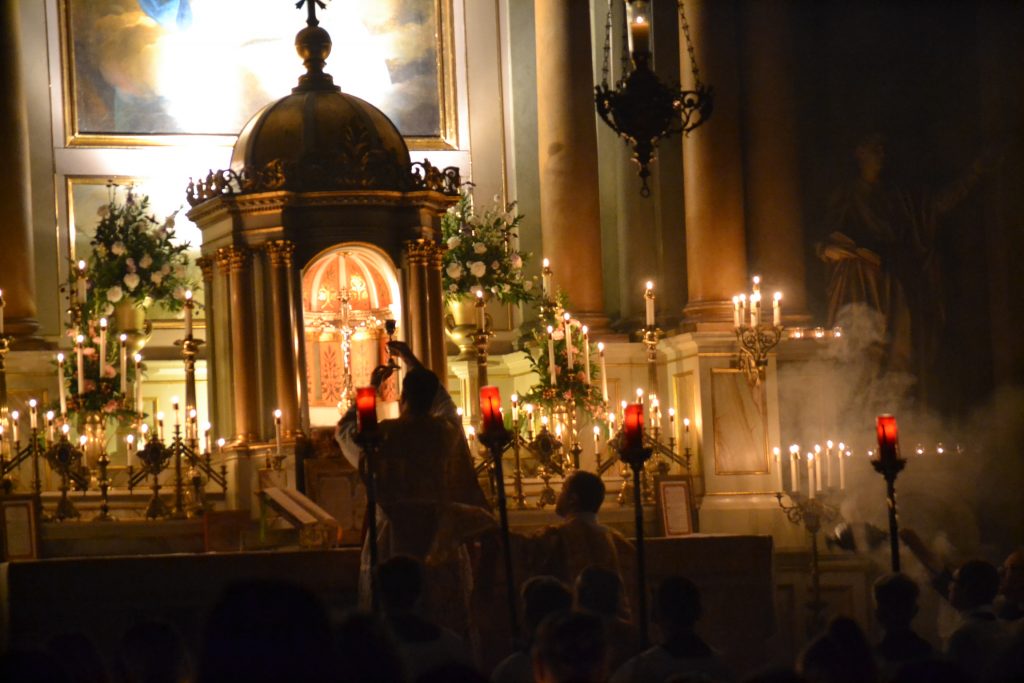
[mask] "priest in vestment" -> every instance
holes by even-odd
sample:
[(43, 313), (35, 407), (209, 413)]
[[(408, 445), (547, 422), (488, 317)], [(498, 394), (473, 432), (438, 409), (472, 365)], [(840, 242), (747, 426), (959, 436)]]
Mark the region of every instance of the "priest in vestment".
[[(469, 635), (469, 599), (473, 585), (470, 558), (466, 543), (496, 525), (476, 477), (468, 445), (452, 400), (433, 373), (422, 366), (404, 343), (391, 341), (389, 349), (404, 359), (409, 369), (403, 382), (399, 418), (380, 422), (380, 447), (375, 459), (378, 512), (378, 548), (380, 561), (400, 554), (417, 558), (425, 565), (423, 607), (432, 619), (460, 633)], [(339, 423), (338, 440), (347, 459), (359, 469), (365, 456), (355, 441), (355, 410), (351, 409)], [(369, 603), (369, 555), (364, 543), (360, 580), (360, 598), (363, 605)], [(377, 388), (394, 368), (383, 365), (375, 370), (370, 381)]]

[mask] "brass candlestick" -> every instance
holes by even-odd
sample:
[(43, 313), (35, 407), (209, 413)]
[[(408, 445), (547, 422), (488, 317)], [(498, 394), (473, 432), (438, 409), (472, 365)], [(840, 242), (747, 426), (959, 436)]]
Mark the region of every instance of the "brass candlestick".
[(819, 633), (824, 626), (824, 603), (821, 597), (818, 538), (822, 523), (835, 521), (839, 516), (839, 510), (819, 498), (808, 498), (796, 492), (787, 493), (792, 505), (783, 504), (783, 492), (776, 492), (777, 503), (790, 522), (804, 527), (811, 537), (811, 564), (812, 600), (806, 604), (811, 616), (806, 629), (809, 636)]
[[(61, 495), (52, 518), (55, 522), (79, 518), (80, 514), (68, 496), (68, 492), (72, 482), (83, 491), (87, 488), (89, 481), (88, 470), (82, 471), (79, 468), (85, 457), (82, 451), (74, 447), (64, 433), (60, 440), (54, 444), (46, 451), (45, 456), (50, 464), (61, 476)], [(33, 429), (32, 439), (33, 443), (37, 443), (37, 430)], [(37, 464), (38, 458), (38, 452), (34, 458)]]
[(136, 473), (130, 466), (128, 487), (129, 491), (151, 474), (153, 478), (152, 489), (152, 495), (147, 505), (145, 513), (146, 518), (151, 519), (164, 518), (170, 516), (170, 511), (159, 495), (160, 487), (159, 478), (160, 474), (166, 467), (172, 455), (169, 449), (159, 441), (157, 434), (153, 433), (142, 449), (137, 453), (144, 467)]

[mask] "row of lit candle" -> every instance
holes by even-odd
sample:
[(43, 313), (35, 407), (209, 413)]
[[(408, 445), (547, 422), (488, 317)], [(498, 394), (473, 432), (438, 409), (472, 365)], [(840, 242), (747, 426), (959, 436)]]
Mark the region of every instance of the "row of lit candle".
[[(808, 494), (810, 498), (815, 497), (815, 493), (826, 488), (833, 488), (833, 449), (836, 444), (831, 440), (827, 440), (824, 452), (819, 444), (815, 444), (812, 450), (807, 452), (805, 457), (808, 481)], [(801, 487), (798, 463), (800, 459), (801, 447), (797, 444), (793, 444), (789, 447), (790, 469), (790, 491), (800, 493)], [(846, 489), (845, 461), (851, 454), (843, 442), (839, 442), (835, 452), (838, 463), (838, 482), (840, 491)], [(780, 447), (774, 447), (773, 451), (777, 491), (784, 491), (783, 480), (783, 470)], [(825, 473), (823, 482), (823, 468)]]
[[(761, 305), (762, 297), (760, 290), (760, 276), (754, 276), (751, 295), (739, 294), (733, 297), (733, 323), (735, 328), (740, 329), (744, 324), (749, 315), (749, 326), (756, 328), (762, 323)], [(773, 326), (778, 327), (782, 325), (781, 302), (782, 296), (781, 292), (775, 292), (773, 296)]]

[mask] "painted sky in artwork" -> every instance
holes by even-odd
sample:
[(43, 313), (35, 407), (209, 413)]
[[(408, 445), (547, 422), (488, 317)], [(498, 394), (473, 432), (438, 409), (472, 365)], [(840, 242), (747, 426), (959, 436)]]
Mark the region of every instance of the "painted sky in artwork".
[[(294, 47), (294, 34), (304, 26), (305, 10), (297, 10), (292, 0), (67, 0), (73, 49), (77, 131), (84, 134), (144, 135), (155, 134), (236, 134), (256, 111), (266, 104), (289, 93), (303, 69)], [(363, 98), (382, 109), (406, 136), (437, 136), (440, 132), (435, 0), (333, 0), (319, 14), (322, 26), (332, 35), (333, 49), (325, 69), (345, 91)]]

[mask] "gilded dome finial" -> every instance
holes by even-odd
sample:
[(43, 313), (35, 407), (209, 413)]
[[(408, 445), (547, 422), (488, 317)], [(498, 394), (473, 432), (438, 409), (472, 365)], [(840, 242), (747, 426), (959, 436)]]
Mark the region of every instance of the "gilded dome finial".
[(296, 50), (302, 59), (307, 72), (299, 78), (299, 82), (292, 92), (301, 92), (315, 90), (339, 90), (331, 76), (323, 71), (327, 58), (331, 52), (332, 42), (328, 32), (320, 27), (316, 14), (316, 8), (325, 9), (327, 5), (321, 0), (299, 0), (296, 4), (296, 8), (301, 8), (304, 3), (307, 8), (307, 25), (296, 35), (295, 44)]

